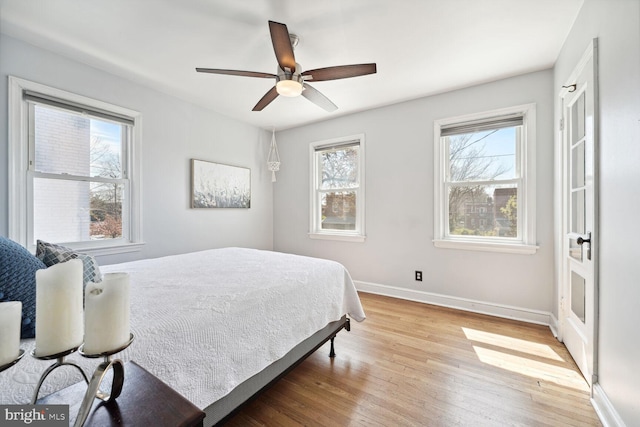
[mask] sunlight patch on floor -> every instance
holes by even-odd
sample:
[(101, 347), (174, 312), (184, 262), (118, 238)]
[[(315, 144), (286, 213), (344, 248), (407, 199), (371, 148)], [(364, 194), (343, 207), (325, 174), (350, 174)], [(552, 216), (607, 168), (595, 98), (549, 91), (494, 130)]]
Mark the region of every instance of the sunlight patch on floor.
[(549, 363), (542, 362), (525, 357), (519, 356), (477, 346), (473, 346), (479, 360), (490, 365), (516, 373), (524, 375), (582, 391), (588, 391), (589, 389), (585, 380), (577, 371), (559, 366)]
[(530, 341), (515, 338), (503, 335), (491, 333), (479, 330), (463, 327), (462, 329), (465, 335), (469, 340), (509, 349), (535, 356), (542, 357), (558, 361), (565, 361), (548, 345), (542, 344)]

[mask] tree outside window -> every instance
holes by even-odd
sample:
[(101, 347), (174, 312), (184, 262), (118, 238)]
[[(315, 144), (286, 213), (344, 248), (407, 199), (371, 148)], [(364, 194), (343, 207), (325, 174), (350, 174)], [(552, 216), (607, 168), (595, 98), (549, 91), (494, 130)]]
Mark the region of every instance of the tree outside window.
[(449, 195), (449, 234), (456, 235), (492, 237), (493, 236), (517, 238), (517, 210), (513, 207), (517, 199), (517, 147), (521, 126), (515, 126), (483, 131), (458, 134), (442, 137), (449, 153), (449, 177), (448, 181)]
[(8, 237), (33, 251), (38, 240), (60, 243), (94, 255), (126, 253), (139, 250), (143, 246), (141, 220), (140, 126), (141, 114), (133, 110), (15, 77), (9, 75), (9, 118), (9, 199), (16, 201), (8, 207)]
[(435, 247), (532, 254), (538, 249), (535, 243), (535, 103), (447, 119), (435, 120), (434, 125), (434, 160), (435, 178), (434, 191), (436, 207), (434, 214), (434, 243)]
[(34, 236), (40, 239), (63, 243), (122, 238), (123, 234), (123, 198), (126, 190), (123, 166), (123, 140), (127, 134), (125, 125), (97, 119), (46, 105), (35, 104), (32, 109), (35, 132), (34, 145)]
[(363, 162), (364, 146), (364, 136), (355, 136), (320, 142), (311, 144), (312, 188), (312, 198), (310, 236), (314, 238), (337, 238), (345, 240), (362, 240), (364, 236), (364, 178)]

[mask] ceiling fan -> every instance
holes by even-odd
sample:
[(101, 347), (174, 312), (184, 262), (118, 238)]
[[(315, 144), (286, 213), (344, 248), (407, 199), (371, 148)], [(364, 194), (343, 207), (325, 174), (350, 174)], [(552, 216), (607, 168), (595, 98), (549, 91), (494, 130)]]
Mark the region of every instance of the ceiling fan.
[(306, 82), (309, 81), (315, 82), (342, 79), (376, 73), (376, 63), (335, 66), (303, 71), (300, 65), (295, 60), (293, 49), (299, 40), (294, 34), (290, 34), (285, 24), (269, 21), (269, 27), (273, 46), (278, 65), (277, 74), (247, 71), (204, 68), (196, 68), (196, 72), (263, 78), (275, 78), (276, 84), (257, 102), (252, 111), (261, 111), (279, 95), (289, 97), (302, 96), (329, 112), (337, 110), (337, 106), (324, 95)]

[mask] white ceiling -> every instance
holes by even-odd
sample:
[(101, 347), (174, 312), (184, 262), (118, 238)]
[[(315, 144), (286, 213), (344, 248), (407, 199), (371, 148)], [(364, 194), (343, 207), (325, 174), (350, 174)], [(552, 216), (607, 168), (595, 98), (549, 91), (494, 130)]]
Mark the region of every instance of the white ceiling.
[[(274, 126), (278, 130), (355, 112), (552, 67), (584, 0), (174, 0), (0, 0), (0, 31), (12, 36), (211, 109), (225, 115), (269, 130)], [(328, 66), (376, 62), (378, 74), (335, 81), (318, 82), (312, 85), (339, 106), (337, 111), (328, 113), (303, 98), (278, 98), (261, 112), (250, 111), (275, 82), (267, 79), (195, 73), (195, 67), (222, 68), (274, 73), (277, 65), (269, 36), (268, 19), (283, 23), (301, 39), (295, 53), (297, 62), (306, 70)]]

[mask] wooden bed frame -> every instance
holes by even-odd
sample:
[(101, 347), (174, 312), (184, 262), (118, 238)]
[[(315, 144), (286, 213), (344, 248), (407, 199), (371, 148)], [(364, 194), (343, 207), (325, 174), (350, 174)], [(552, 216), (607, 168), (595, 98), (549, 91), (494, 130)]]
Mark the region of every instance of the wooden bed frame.
[(331, 346), (329, 357), (335, 357), (334, 340), (338, 332), (344, 329), (350, 332), (350, 319), (344, 315), (340, 320), (332, 322), (296, 346), (283, 357), (273, 363), (257, 374), (240, 384), (227, 395), (203, 409), (206, 414), (204, 421), (205, 426), (220, 425), (232, 418), (244, 405), (259, 396), (261, 392), (268, 388), (292, 370), (320, 347), (330, 340)]

